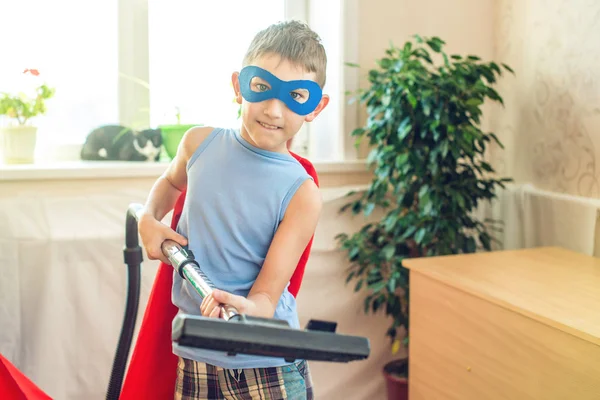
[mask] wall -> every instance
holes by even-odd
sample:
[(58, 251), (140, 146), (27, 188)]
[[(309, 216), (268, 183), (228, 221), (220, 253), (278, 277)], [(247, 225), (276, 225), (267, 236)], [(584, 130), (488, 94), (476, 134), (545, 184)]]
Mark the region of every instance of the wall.
[(506, 109), (495, 109), (492, 125), (506, 146), (506, 151), (493, 153), (493, 161), (506, 173), (513, 176), (519, 182), (529, 182), (542, 189), (574, 195), (596, 198), (600, 196), (600, 166), (596, 163), (600, 156), (600, 51), (598, 43), (600, 36), (600, 2), (592, 0), (532, 0), (526, 1), (498, 0), (494, 12), (496, 17), (495, 58), (512, 65), (517, 75), (503, 80), (498, 88), (506, 103)]
[[(493, 58), (494, 42), (494, 31), (492, 27), (494, 19), (494, 0), (455, 0), (451, 1), (437, 0), (380, 0), (376, 1), (358, 0), (358, 60), (347, 60), (359, 63), (361, 67), (360, 87), (367, 87), (368, 83), (366, 76), (369, 69), (376, 67), (375, 60), (382, 57), (391, 42), (396, 46), (401, 46), (415, 34), (423, 36), (438, 36), (446, 42), (446, 51), (450, 53), (477, 54), (485, 60)], [(357, 125), (363, 125), (367, 115), (362, 107), (358, 115)], [(366, 155), (364, 147), (361, 152), (362, 157)]]
[(492, 58), (493, 46), (493, 31), (490, 27), (493, 20), (494, 0), (456, 0), (452, 1), (432, 0), (412, 1), (408, 0), (382, 1), (375, 1), (359, 0), (359, 64), (364, 68), (375, 67), (375, 59), (382, 57), (391, 40), (395, 45), (400, 46), (414, 34), (425, 36), (437, 35), (447, 42), (449, 51), (463, 53), (468, 52), (477, 54), (484, 58)]

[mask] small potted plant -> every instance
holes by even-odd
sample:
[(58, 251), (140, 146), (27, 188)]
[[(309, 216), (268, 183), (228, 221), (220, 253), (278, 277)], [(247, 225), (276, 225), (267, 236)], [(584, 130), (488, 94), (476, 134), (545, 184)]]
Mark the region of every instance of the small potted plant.
[(195, 126), (203, 126), (200, 124), (181, 124), (181, 112), (179, 107), (175, 107), (175, 112), (176, 124), (165, 124), (157, 126), (161, 130), (163, 143), (165, 150), (170, 159), (173, 159), (176, 155), (179, 144), (185, 132)]
[[(37, 127), (31, 123), (31, 119), (46, 112), (46, 101), (55, 95), (55, 90), (49, 87), (45, 84), (41, 84), (34, 89), (33, 94), (20, 93), (16, 94), (0, 93), (0, 116), (5, 116), (9, 123), (0, 127), (0, 136), (2, 140), (3, 159), (5, 163), (9, 164), (20, 163), (32, 163), (34, 159), (34, 154), (37, 135)], [(38, 78), (40, 74), (38, 70), (34, 69), (26, 69), (22, 72), (29, 77), (34, 78)]]
[[(358, 140), (367, 139), (371, 149), (367, 162), (373, 169), (373, 177), (369, 187), (341, 209), (369, 216), (378, 207), (383, 215), (353, 234), (343, 233), (337, 236), (341, 249), (346, 252), (350, 263), (346, 282), (355, 281), (354, 291), (365, 293), (365, 313), (382, 311), (392, 319), (387, 335), (391, 338), (393, 353), (408, 343), (409, 311), (409, 275), (402, 262), (407, 258), (475, 252), (479, 249), (491, 250), (492, 230), (498, 229), (497, 221), (479, 221), (474, 213), (480, 202), (496, 199), (496, 189), (512, 179), (497, 177), (493, 168), (484, 158), (490, 142), (503, 147), (495, 134), (481, 130), (482, 105), (486, 99), (502, 103), (502, 98), (492, 87), (504, 69), (512, 72), (509, 66), (482, 62), (475, 56), (447, 55), (442, 49), (444, 42), (439, 37), (423, 38), (416, 36), (401, 48), (391, 46), (377, 63), (379, 67), (368, 72), (369, 88), (358, 92), (358, 99), (366, 105), (368, 117), (365, 126), (353, 131)], [(408, 399), (408, 359), (399, 359), (383, 367), (390, 399)]]

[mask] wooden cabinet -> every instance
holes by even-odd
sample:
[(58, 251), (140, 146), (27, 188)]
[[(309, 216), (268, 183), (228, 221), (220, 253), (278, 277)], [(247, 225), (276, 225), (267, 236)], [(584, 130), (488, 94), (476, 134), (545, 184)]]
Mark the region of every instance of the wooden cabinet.
[(415, 259), (406, 261), (405, 265), (410, 269), (410, 366), (409, 391), (411, 400), (459, 399), (464, 400), (563, 400), (600, 400), (600, 259), (559, 248), (536, 248), (531, 249)]

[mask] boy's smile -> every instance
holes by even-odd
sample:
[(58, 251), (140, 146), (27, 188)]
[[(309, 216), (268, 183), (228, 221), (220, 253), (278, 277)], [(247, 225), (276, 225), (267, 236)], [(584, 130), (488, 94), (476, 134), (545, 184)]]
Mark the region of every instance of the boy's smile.
[[(256, 147), (275, 152), (288, 153), (286, 142), (294, 136), (300, 129), (304, 122), (310, 122), (325, 108), (329, 99), (327, 95), (323, 95), (315, 110), (306, 115), (300, 115), (292, 111), (284, 102), (277, 98), (271, 98), (267, 100), (255, 102), (249, 102), (241, 96), (239, 74), (237, 72), (232, 75), (232, 81), (236, 95), (236, 101), (242, 105), (242, 119), (241, 136), (248, 142)], [(283, 81), (307, 80), (315, 82), (316, 73), (308, 72), (301, 66), (282, 58), (276, 54), (269, 53), (252, 61), (252, 65), (263, 69)], [(271, 89), (269, 83), (260, 77), (254, 77), (250, 82), (250, 89), (255, 93), (265, 92)], [(307, 90), (299, 88), (290, 92), (290, 96), (296, 101), (301, 104), (308, 100), (309, 94)]]

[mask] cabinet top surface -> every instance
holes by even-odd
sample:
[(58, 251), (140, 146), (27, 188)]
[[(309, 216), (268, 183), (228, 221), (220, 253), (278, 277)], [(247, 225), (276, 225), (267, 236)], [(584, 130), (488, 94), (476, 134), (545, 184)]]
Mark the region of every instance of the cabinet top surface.
[(411, 274), (421, 274), (502, 306), (591, 341), (600, 345), (600, 259), (560, 248), (551, 247), (434, 257), (405, 260), (404, 265), (411, 270)]

